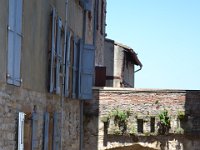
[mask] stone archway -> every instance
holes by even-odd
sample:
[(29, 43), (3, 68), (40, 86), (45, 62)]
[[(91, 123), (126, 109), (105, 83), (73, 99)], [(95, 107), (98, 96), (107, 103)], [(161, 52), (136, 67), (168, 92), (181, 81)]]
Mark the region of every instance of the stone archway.
[(108, 149), (111, 150), (156, 150), (156, 149), (142, 146), (138, 144), (133, 144), (135, 145), (122, 147), (114, 148)]

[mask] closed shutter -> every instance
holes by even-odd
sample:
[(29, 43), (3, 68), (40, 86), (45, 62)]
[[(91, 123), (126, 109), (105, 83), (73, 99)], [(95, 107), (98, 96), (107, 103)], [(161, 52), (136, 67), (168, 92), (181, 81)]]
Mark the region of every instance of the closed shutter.
[(18, 150), (24, 150), (24, 127), (25, 113), (21, 112), (19, 112), (18, 119)]
[(92, 92), (93, 82), (94, 64), (94, 55), (95, 49), (93, 45), (90, 45), (86, 44), (83, 46), (81, 45), (84, 45), (80, 43), (80, 59), (79, 57), (80, 64), (79, 62), (80, 67), (81, 68), (79, 68), (81, 72), (80, 71), (80, 76), (79, 89), (80, 87), (79, 94), (79, 98), (87, 100), (88, 99), (92, 99)]
[(49, 118), (50, 120), (49, 114), (47, 111), (44, 116), (44, 146), (43, 150), (48, 150), (48, 144), (49, 138), (48, 140), (49, 134)]
[(38, 148), (39, 144), (38, 137), (38, 133), (37, 135), (38, 131), (38, 114), (34, 112), (32, 115), (32, 149), (31, 150), (39, 149)]
[(9, 0), (9, 8), (8, 35), (8, 55), (7, 74), (7, 82), (8, 84), (12, 84), (18, 86), (20, 86), (21, 81), (20, 74), (20, 69), (21, 53), (21, 49), (22, 31), (22, 0)]
[(57, 23), (57, 28), (56, 43), (56, 93), (59, 94), (60, 92), (60, 73), (61, 73), (60, 71), (62, 63), (62, 54), (61, 39), (62, 23), (61, 18), (58, 18)]
[(56, 39), (55, 37), (56, 35), (56, 15), (55, 8), (53, 8), (52, 13), (52, 22), (51, 37), (51, 58), (50, 73), (50, 93), (53, 93), (55, 89), (55, 53), (56, 55), (55, 49), (56, 41), (55, 43)]
[(69, 31), (68, 30), (67, 41), (64, 42), (67, 42), (66, 51), (66, 55), (65, 60), (66, 58), (65, 63), (65, 97), (68, 97), (69, 95), (69, 74), (70, 60), (70, 46), (71, 32)]
[(53, 118), (54, 116), (53, 120), (54, 118), (53, 123), (53, 150), (59, 150), (60, 149), (61, 141), (61, 136), (60, 121), (61, 121), (60, 118), (60, 113), (55, 112)]
[(79, 61), (78, 57), (79, 51), (79, 45), (80, 43), (78, 39), (76, 38), (74, 38), (74, 51), (73, 66), (73, 87), (72, 94), (72, 98), (77, 98), (78, 94), (78, 71)]

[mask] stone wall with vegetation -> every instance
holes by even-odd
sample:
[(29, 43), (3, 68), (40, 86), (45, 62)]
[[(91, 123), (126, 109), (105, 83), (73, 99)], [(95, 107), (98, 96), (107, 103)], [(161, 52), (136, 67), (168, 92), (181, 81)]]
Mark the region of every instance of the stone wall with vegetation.
[[(200, 117), (198, 109), (200, 106), (200, 91), (173, 90), (135, 89), (129, 89), (104, 88), (98, 89), (97, 87), (94, 91), (94, 100), (85, 103), (85, 136), (86, 134), (85, 143), (85, 147), (89, 149), (91, 145), (97, 147), (97, 149), (109, 149), (109, 148), (139, 144), (157, 149), (193, 149), (198, 148), (200, 142), (197, 137), (200, 135)], [(92, 145), (87, 137), (98, 140)]]
[[(52, 147), (53, 140), (52, 142), (53, 130), (53, 115), (55, 112), (61, 114), (60, 97), (55, 95), (44, 93), (36, 92), (28, 90), (13, 86), (1, 84), (0, 87), (0, 136), (1, 134), (0, 143), (0, 149), (5, 150), (13, 150), (17, 149), (18, 135), (17, 131), (18, 127), (18, 112), (25, 112), (24, 137), (24, 149), (28, 150), (31, 149), (32, 141), (31, 137), (32, 133), (32, 114), (37, 112), (38, 116), (36, 132), (36, 138), (35, 149), (42, 150), (44, 145), (44, 115), (47, 111), (50, 115), (49, 122), (49, 131), (48, 146)], [(69, 100), (65, 99), (63, 109), (63, 128), (60, 121), (58, 123), (60, 128), (62, 132), (62, 143), (63, 149), (69, 148), (71, 150), (75, 150), (79, 149), (80, 135), (80, 106), (78, 100)]]

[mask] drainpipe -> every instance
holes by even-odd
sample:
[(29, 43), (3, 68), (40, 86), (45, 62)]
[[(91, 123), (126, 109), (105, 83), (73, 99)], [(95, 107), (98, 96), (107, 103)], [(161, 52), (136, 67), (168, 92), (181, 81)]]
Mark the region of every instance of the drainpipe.
[[(84, 138), (83, 123), (83, 107), (84, 101), (82, 100), (80, 100), (80, 143), (79, 150), (83, 150), (83, 144)], [(82, 31), (83, 33), (82, 32), (83, 42), (83, 46), (85, 43), (86, 29), (86, 10), (84, 10), (83, 13), (83, 27)]]
[[(63, 113), (64, 107), (63, 109), (64, 105), (64, 90), (65, 76), (64, 77), (65, 71), (65, 55), (66, 55), (64, 52), (64, 58), (62, 64), (62, 82), (61, 97), (61, 104), (60, 102), (61, 108), (61, 136), (60, 134), (61, 142), (61, 147), (60, 149), (62, 150), (63, 149), (62, 144), (63, 146), (62, 142), (63, 138), (63, 126), (64, 122), (63, 119), (64, 111)], [(67, 43), (67, 29), (68, 23), (67, 25), (68, 18), (67, 20), (68, 12), (68, 0), (66, 0), (65, 5), (65, 19), (64, 34), (64, 48), (66, 51)]]

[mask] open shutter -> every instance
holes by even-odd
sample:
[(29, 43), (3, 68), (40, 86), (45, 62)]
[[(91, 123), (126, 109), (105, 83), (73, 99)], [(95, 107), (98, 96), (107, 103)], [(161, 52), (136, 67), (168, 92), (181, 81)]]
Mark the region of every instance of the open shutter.
[(61, 73), (60, 71), (62, 63), (62, 54), (61, 39), (62, 23), (61, 18), (58, 18), (57, 23), (57, 29), (56, 44), (56, 93), (59, 94), (60, 92), (60, 73)]
[(53, 150), (59, 150), (60, 149), (61, 141), (61, 136), (60, 121), (60, 113), (55, 112), (53, 118), (54, 116), (53, 120), (54, 118), (53, 123)]
[(66, 55), (65, 60), (66, 58), (65, 63), (65, 97), (68, 97), (69, 95), (69, 74), (70, 60), (70, 45), (71, 33), (69, 30), (67, 37), (67, 41), (64, 42), (67, 42), (66, 51)]
[(18, 119), (18, 150), (24, 150), (24, 125), (25, 113), (21, 112), (19, 112)]
[(44, 116), (44, 146), (43, 150), (48, 150), (48, 143), (49, 139), (48, 141), (49, 131), (49, 114), (47, 111)]
[(79, 98), (82, 99), (92, 99), (92, 90), (93, 82), (94, 64), (94, 55), (95, 49), (93, 45), (90, 45), (86, 44), (83, 46), (81, 45), (84, 45), (80, 43), (80, 59), (79, 57), (80, 65), (79, 63), (80, 67), (79, 69), (81, 72), (80, 71), (80, 76), (79, 89), (80, 87), (79, 94)]
[(38, 114), (34, 112), (32, 115), (32, 150), (34, 150), (38, 148), (39, 144), (38, 137), (38, 133), (37, 135), (38, 131)]
[(22, 31), (22, 0), (9, 0), (9, 8), (8, 35), (8, 56), (7, 75), (7, 83), (12, 84), (18, 86), (20, 86), (21, 81), (20, 74), (20, 69), (21, 53), (21, 49)]
[(76, 38), (74, 38), (74, 55), (73, 62), (74, 60), (73, 65), (73, 87), (72, 94), (72, 98), (77, 98), (78, 94), (78, 86), (77, 88), (78, 82), (78, 72), (79, 60), (78, 62), (79, 58), (78, 60), (79, 46), (79, 40)]
[(56, 37), (55, 39), (56, 33), (56, 29), (55, 31), (56, 27), (56, 15), (55, 8), (53, 8), (52, 13), (52, 27), (51, 31), (52, 29), (51, 34), (51, 59), (50, 74), (50, 93), (54, 93), (53, 92), (55, 89), (55, 52), (56, 54), (55, 49), (56, 41), (55, 43)]

